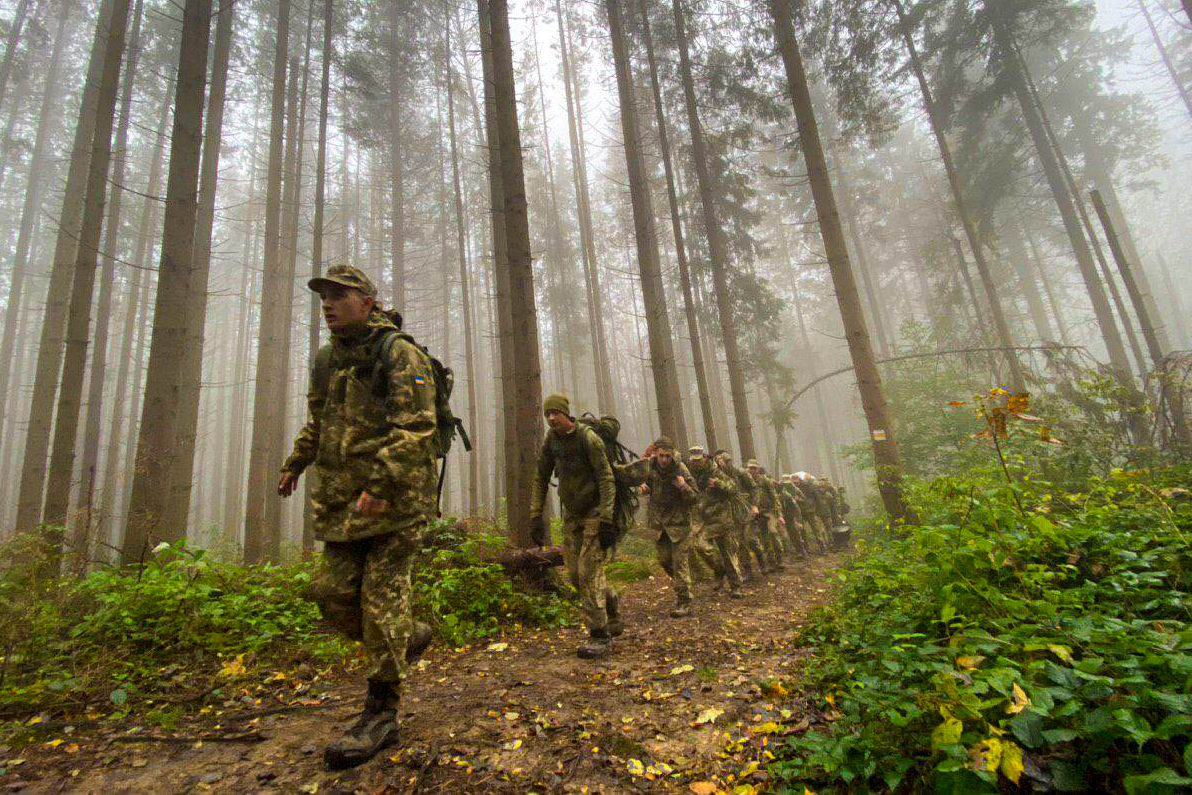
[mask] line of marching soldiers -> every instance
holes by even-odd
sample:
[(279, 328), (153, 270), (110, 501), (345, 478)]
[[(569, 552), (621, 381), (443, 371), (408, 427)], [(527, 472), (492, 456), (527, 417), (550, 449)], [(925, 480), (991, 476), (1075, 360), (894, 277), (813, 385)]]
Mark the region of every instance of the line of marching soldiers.
[(608, 655), (612, 639), (624, 631), (620, 599), (605, 579), (604, 564), (626, 526), (622, 490), (628, 486), (647, 498), (646, 525), (655, 540), (659, 561), (672, 580), (677, 602), (670, 615), (677, 619), (692, 615), (692, 562), (696, 558), (712, 570), (718, 589), (727, 583), (730, 598), (741, 598), (744, 584), (784, 568), (784, 559), (828, 552), (834, 528), (842, 526), (848, 509), (843, 490), (826, 479), (802, 473), (786, 475), (776, 482), (754, 459), (746, 462), (744, 470), (734, 465), (730, 451), (692, 447), (682, 456), (669, 438), (658, 438), (638, 461), (614, 466), (599, 424), (612, 418), (575, 419), (566, 396), (555, 394), (545, 400), (543, 411), (549, 427), (539, 454), (531, 504), (531, 539), (546, 545), (550, 536), (543, 512), (552, 476), (557, 476), (562, 517), (564, 554), (571, 582), (577, 590), (589, 637), (577, 650), (579, 658), (598, 659)]

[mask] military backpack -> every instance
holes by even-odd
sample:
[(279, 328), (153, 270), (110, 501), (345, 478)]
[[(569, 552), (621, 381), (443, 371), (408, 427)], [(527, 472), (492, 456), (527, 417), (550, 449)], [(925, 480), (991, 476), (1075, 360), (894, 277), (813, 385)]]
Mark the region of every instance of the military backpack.
[(609, 415), (598, 417), (590, 413), (585, 413), (576, 420), (577, 425), (592, 429), (603, 443), (606, 456), (613, 470), (616, 484), (614, 506), (614, 524), (616, 525), (618, 541), (628, 531), (638, 507), (638, 492), (633, 478), (627, 476), (626, 470), (638, 456), (618, 441), (621, 424), (616, 417)]

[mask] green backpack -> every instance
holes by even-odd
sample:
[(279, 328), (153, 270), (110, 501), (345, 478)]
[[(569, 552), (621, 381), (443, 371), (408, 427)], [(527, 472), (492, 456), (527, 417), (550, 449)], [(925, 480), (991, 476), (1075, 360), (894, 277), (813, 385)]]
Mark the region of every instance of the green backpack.
[(585, 413), (576, 421), (578, 425), (592, 429), (603, 442), (606, 456), (614, 472), (616, 484), (614, 506), (614, 522), (617, 528), (618, 541), (629, 530), (638, 507), (638, 492), (634, 480), (627, 471), (639, 456), (618, 441), (621, 424), (617, 418), (610, 415), (598, 417), (590, 413)]

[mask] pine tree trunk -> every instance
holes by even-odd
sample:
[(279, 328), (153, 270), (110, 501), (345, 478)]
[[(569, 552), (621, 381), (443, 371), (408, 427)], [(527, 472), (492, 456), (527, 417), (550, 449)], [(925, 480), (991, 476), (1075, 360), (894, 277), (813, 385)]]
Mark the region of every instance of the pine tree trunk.
[(993, 276), (964, 197), (962, 184), (952, 156), (951, 148), (944, 134), (944, 122), (941, 118), (923, 69), (901, 1), (891, 0), (898, 14), (902, 36), (918, 83), (930, 126), (942, 159), (956, 212), (960, 220), (984, 290), (999, 345), (1005, 349), (1005, 356), (1010, 369), (1014, 391), (1023, 392), (1026, 388), (1025, 376), (1015, 350), (1015, 343), (1008, 326)]
[(62, 83), (61, 77), (63, 53), (73, 31), (72, 15), (68, 6), (59, 17), (46, 78), (46, 83), (41, 103), (37, 130), (31, 154), (18, 234), (10, 276), (8, 300), (5, 307), (3, 332), (0, 336), (0, 438), (10, 438), (14, 433), (12, 429), (12, 413), (8, 401), (14, 366), (14, 353), (17, 327), (23, 311), (29, 257), (38, 218), (41, 212), (53, 133), (60, 118)]
[(717, 428), (713, 411), (702, 342), (697, 316), (677, 194), (667, 123), (660, 85), (646, 0), (640, 0), (639, 4), (642, 21), (642, 28), (649, 66), (661, 155), (667, 182), (668, 201), (688, 333), (691, 346), (693, 364), (707, 448), (714, 450), (719, 447)]
[(1175, 349), (1182, 350), (1189, 344), (1189, 331), (1185, 312), (1180, 293), (1175, 287), (1171, 272), (1166, 260), (1162, 253), (1155, 253), (1166, 294), (1170, 303), (1170, 308), (1172, 315), (1177, 321), (1179, 339)]
[(1028, 311), (1039, 339), (1043, 341), (1053, 341), (1057, 339), (1041, 295), (1037, 281), (1032, 271), (1021, 239), (1015, 231), (1011, 229), (1006, 236), (1006, 249), (1009, 261), (1016, 272), (1019, 289), (1026, 301)]
[[(330, 68), (333, 56), (333, 37), (334, 7), (333, 0), (323, 0), (324, 9), (318, 141), (316, 159), (316, 179), (312, 239), (311, 276), (316, 278), (323, 273), (328, 112), (330, 84)], [(314, 480), (318, 475), (312, 466), (307, 470), (304, 485), (302, 548), (305, 554), (310, 554), (315, 548), (312, 502)], [(320, 302), (317, 294), (312, 293), (309, 299), (308, 324), (308, 364), (312, 367), (320, 345)]]
[(72, 483), (88, 348), (90, 341), (93, 294), (103, 227), (105, 201), (108, 190), (108, 172), (111, 161), (113, 131), (130, 5), (129, 0), (118, 0), (113, 9), (105, 44), (104, 68), (96, 98), (96, 121), (89, 164), (89, 171), (76, 260), (73, 270), (64, 359), (57, 404), (49, 472), (42, 521), (54, 525), (66, 525)]
[(176, 377), (178, 401), (174, 446), (175, 456), (170, 477), (169, 495), (163, 525), (178, 538), (185, 537), (195, 473), (194, 459), (199, 412), (205, 328), (207, 324), (208, 284), (212, 253), (212, 242), (228, 71), (234, 24), (235, 0), (219, 0), (211, 78), (200, 167), (199, 195), (193, 261), (189, 272), (187, 291), (185, 356)]
[(728, 247), (718, 214), (704, 133), (699, 116), (684, 13), (680, 0), (671, 0), (689, 132), (692, 142), (692, 156), (696, 172), (702, 215), (709, 252), (717, 314), (720, 325), (740, 456), (746, 460), (755, 456), (750, 412), (745, 390), (745, 381), (742, 367), (737, 322), (733, 312), (728, 278), (729, 258)]
[(598, 404), (602, 413), (616, 414), (616, 391), (613, 386), (604, 321), (605, 308), (601, 296), (599, 266), (597, 262), (583, 139), (581, 99), (578, 82), (579, 78), (572, 66), (570, 32), (565, 26), (561, 0), (556, 0), (555, 7), (559, 32), (561, 63), (568, 116), (569, 141), (585, 274), (585, 284)]
[[(6, 98), (16, 52), (27, 14), (30, 0), (18, 0), (18, 4), (13, 14), (5, 44), (5, 51), (3, 59), (0, 63), (0, 107), (2, 107)], [(66, 7), (56, 12), (63, 17), (69, 16), (72, 9)], [(17, 113), (18, 107), (10, 108), (10, 112)]]
[(785, 67), (788, 85), (796, 116), (800, 140), (820, 227), (861, 398), (872, 441), (879, 490), (887, 513), (894, 522), (914, 522), (917, 518), (904, 500), (902, 490), (902, 466), (892, 423), (868, 333), (828, 173), (803, 63), (794, 34), (791, 0), (769, 0), (776, 38)]
[(515, 455), (505, 464), (523, 474), (517, 480), (518, 491), (507, 493), (509, 531), (518, 546), (528, 546), (531, 477), (541, 439), (541, 381), (538, 332), (528, 218), (516, 100), (507, 0), (491, 0), (489, 8), (494, 105), (500, 145), (500, 164), (508, 261), (506, 266), (510, 287), (510, 312), (513, 337), (517, 342), (513, 349), (514, 403), (505, 409), (516, 417)]
[[(467, 381), (468, 431), (475, 432), (479, 427), (476, 387), (477, 377), (474, 343), (473, 315), (467, 247), (466, 231), (455, 117), (454, 88), (455, 81), (451, 61), (450, 32), (450, 12), (444, 26), (447, 88), (448, 126), (456, 223), (456, 242), (458, 250), (463, 320), (463, 330), (465, 354), (465, 376)], [(480, 477), (479, 466), (479, 452), (474, 450), (468, 454), (468, 487), (466, 508), (468, 515), (476, 515), (480, 505), (479, 496)]]
[(73, 270), (78, 252), (84, 200), (95, 128), (98, 94), (105, 58), (106, 31), (112, 19), (116, 0), (104, 0), (97, 15), (96, 28), (71, 148), (61, 211), (58, 216), (58, 229), (51, 267), (40, 337), (17, 503), (16, 529), (20, 530), (32, 528), (40, 522), (43, 505), (47, 458), (57, 392), (59, 388)]
[[(126, 412), (130, 431), (136, 427), (135, 415), (139, 394), (139, 379), (135, 390), (130, 393), (129, 383), (138, 333), (137, 315), (139, 310), (147, 315), (147, 302), (144, 297), (150, 277), (144, 275), (148, 262), (158, 211), (157, 197), (162, 193), (161, 178), (173, 91), (168, 89), (163, 94), (141, 210), (131, 271), (131, 283), (128, 294), (129, 307), (125, 315), (112, 411), (113, 415), (106, 456), (97, 537), (117, 547), (124, 533), (117, 536), (113, 529), (122, 526), (118, 521), (116, 511), (125, 491), (124, 484), (131, 480), (131, 467), (118, 468), (123, 442), (123, 423)], [(135, 452), (130, 446), (136, 439), (131, 437), (125, 455), (131, 461)], [(167, 88), (172, 89), (175, 80), (171, 77)]]
[(404, 165), (402, 151), (403, 124), (401, 54), (409, 47), (401, 38), (401, 32), (406, 23), (402, 16), (403, 4), (395, 0), (390, 0), (390, 35), (391, 41), (389, 87), (389, 106), (391, 123), (390, 138), (390, 173), (392, 200), (391, 214), (391, 269), (393, 285), (393, 308), (406, 312), (405, 261), (405, 222)]
[(175, 541), (186, 538), (185, 513), (182, 526), (165, 525), (172, 471), (177, 454), (179, 363), (186, 361), (193, 334), (188, 327), (192, 269), (194, 264), (204, 100), (206, 92), (211, 12), (211, 0), (187, 0), (184, 9), (165, 205), (164, 224), (145, 393), (135, 459), (135, 470), (122, 559), (126, 566), (140, 559), (144, 550), (163, 540)]
[(869, 311), (867, 319), (872, 321), (876, 338), (878, 352), (884, 357), (890, 355), (893, 348), (891, 340), (892, 333), (886, 303), (878, 300), (880, 283), (868, 256), (867, 250), (858, 229), (858, 216), (852, 201), (852, 190), (843, 167), (837, 170), (840, 189), (840, 207), (842, 214), (842, 224), (857, 260), (856, 269), (861, 275), (861, 285)]
[[(1157, 29), (1151, 14), (1144, 0), (1138, 0), (1138, 5), (1143, 15), (1162, 62), (1186, 110), (1192, 117), (1192, 97), (1184, 85), (1178, 70), (1169, 53)], [(1192, 20), (1192, 12), (1188, 10), (1192, 0), (1183, 0), (1185, 9)]]
[(293, 287), (286, 283), (286, 275), (281, 257), (281, 202), (290, 6), (290, 0), (278, 0), (277, 39), (273, 68), (265, 217), (265, 230), (258, 346), (244, 531), (244, 554), (246, 562), (257, 563), (276, 560), (279, 550), (280, 528), (267, 525), (267, 502), (277, 500), (273, 480), (280, 463), (279, 453), (269, 446), (277, 428), (284, 422), (285, 385), (282, 381), (281, 359), (288, 353), (281, 348), (284, 328), (291, 320), (283, 311), (283, 298)]
[(647, 327), (650, 361), (656, 398), (660, 432), (682, 446), (687, 438), (675, 362), (659, 257), (657, 236), (647, 172), (641, 150), (642, 136), (637, 114), (635, 95), (619, 0), (605, 0), (617, 79), (621, 120), (630, 190), (637, 255)]
[(143, 8), (143, 0), (136, 0), (121, 93), (120, 110), (112, 169), (112, 194), (107, 207), (108, 215), (105, 224), (103, 262), (96, 315), (89, 381), (81, 465), (81, 480), (76, 504), (79, 508), (73, 517), (72, 545), (84, 560), (90, 560), (91, 531), (94, 519), (94, 503), (106, 374), (109, 329), (116, 258), (120, 242), (124, 186), (127, 175), (127, 154), (132, 98), (139, 59)]
[(1067, 321), (1064, 310), (1057, 297), (1037, 244), (1026, 225), (1021, 223), (1017, 226), (1030, 248), (1032, 264), (1037, 272), (1060, 335), (1061, 342), (1065, 345), (1072, 345), (1072, 339), (1069, 333)]

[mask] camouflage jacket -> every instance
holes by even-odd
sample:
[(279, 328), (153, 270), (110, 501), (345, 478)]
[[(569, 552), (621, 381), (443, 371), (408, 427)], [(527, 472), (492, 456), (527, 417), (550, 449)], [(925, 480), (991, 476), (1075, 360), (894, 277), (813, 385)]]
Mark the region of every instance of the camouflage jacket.
[(813, 497), (817, 512), (829, 528), (838, 523), (835, 500), (830, 486), (818, 481), (812, 488)]
[(713, 531), (722, 527), (727, 529), (738, 521), (739, 486), (735, 478), (721, 469), (714, 461), (705, 458), (705, 463), (701, 466), (692, 465), (691, 471), (699, 497), (695, 507), (694, 518), (706, 528)]
[(616, 483), (613, 471), (606, 455), (603, 442), (593, 429), (577, 424), (573, 430), (561, 436), (553, 431), (547, 431), (538, 458), (536, 474), (531, 499), (531, 517), (541, 516), (552, 474), (558, 474), (558, 491), (564, 519), (585, 518), (595, 511), (600, 520), (613, 522)]
[(777, 487), (778, 494), (783, 516), (788, 525), (794, 524), (801, 524), (803, 520), (801, 507), (796, 496), (797, 491), (793, 484), (787, 483), (780, 483)]
[(781, 510), (774, 481), (765, 475), (760, 474), (754, 479), (755, 487), (755, 503), (759, 509), (760, 515), (781, 516)]
[[(691, 508), (698, 498), (695, 478), (684, 464), (676, 460), (668, 470), (662, 470), (655, 461), (651, 463), (645, 484), (649, 490), (649, 502), (647, 510), (647, 524), (653, 530), (660, 533), (685, 532), (690, 526)], [(677, 478), (682, 478), (686, 487), (680, 488), (675, 482)], [(671, 535), (672, 540), (681, 540)]]
[[(317, 478), (312, 490), (315, 534), (320, 541), (350, 541), (395, 532), (420, 531), (435, 514), (437, 479), (435, 447), (436, 420), (434, 379), (429, 357), (385, 316), (376, 311), (363, 326), (344, 333), (336, 333), (318, 354), (308, 393), (308, 417), (282, 470), (299, 474), (313, 463)], [(376, 517), (360, 517), (352, 508), (362, 491), (389, 502), (388, 510)]]

